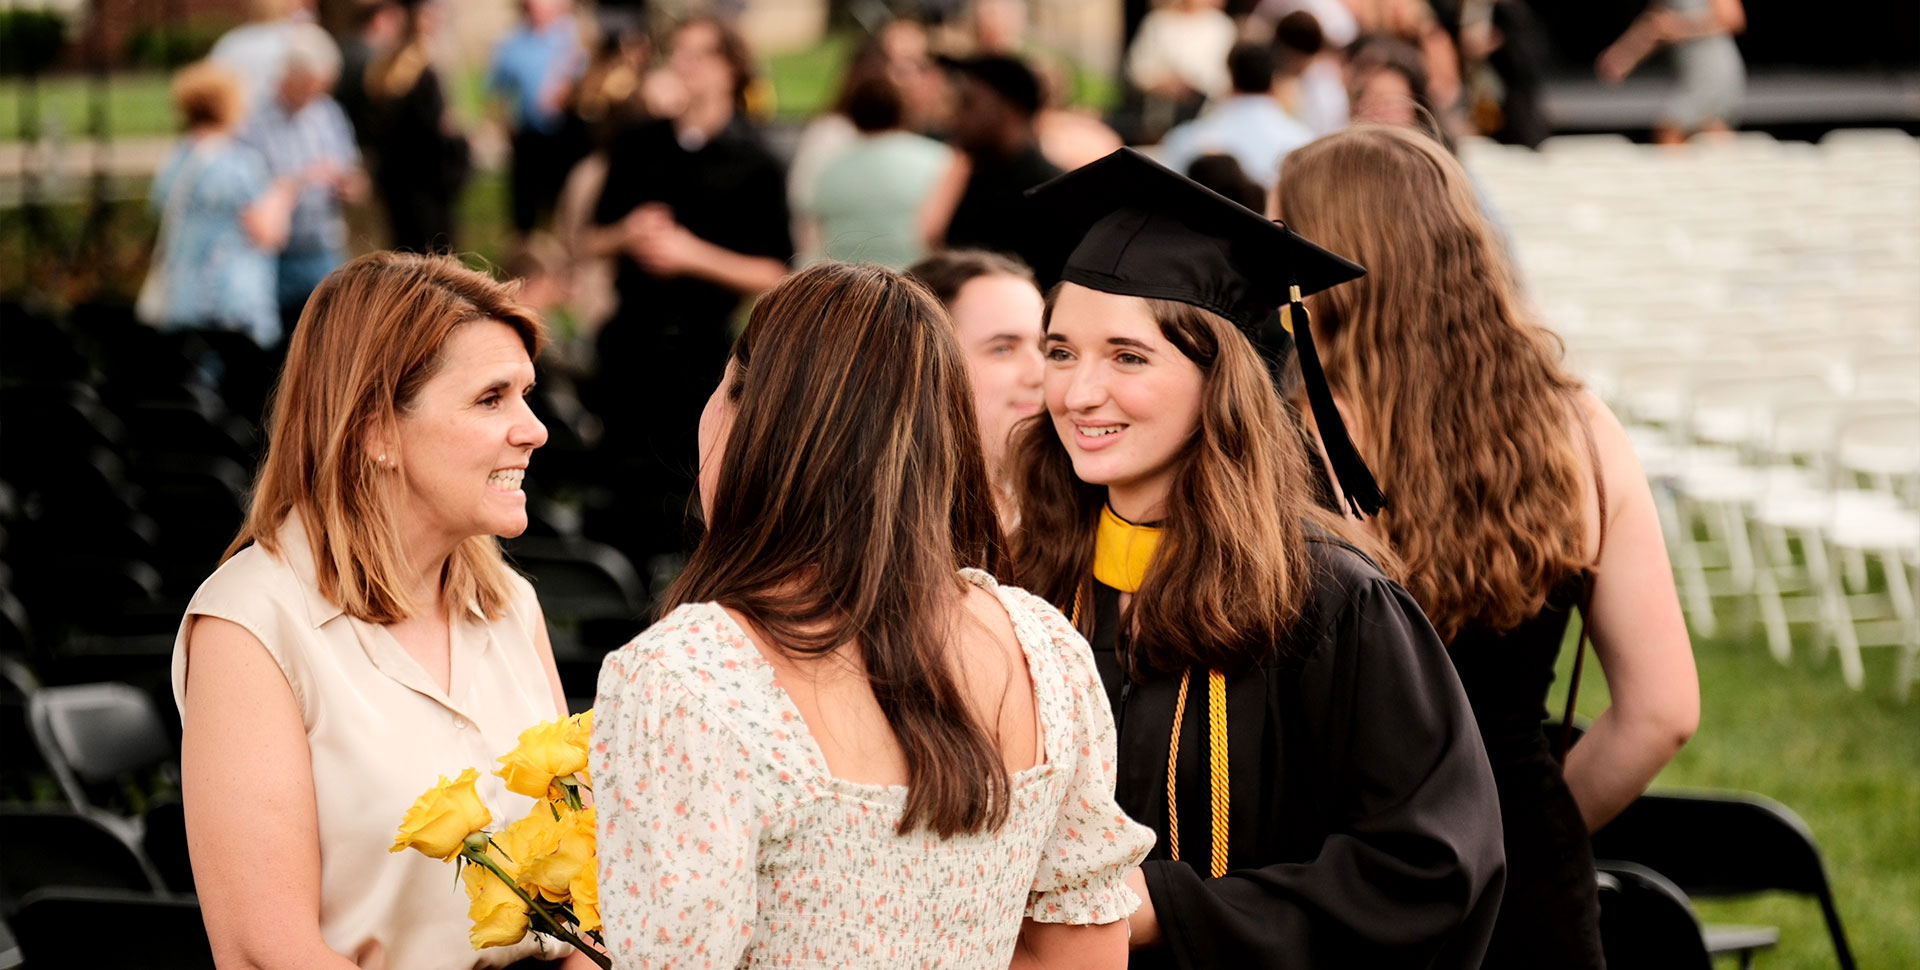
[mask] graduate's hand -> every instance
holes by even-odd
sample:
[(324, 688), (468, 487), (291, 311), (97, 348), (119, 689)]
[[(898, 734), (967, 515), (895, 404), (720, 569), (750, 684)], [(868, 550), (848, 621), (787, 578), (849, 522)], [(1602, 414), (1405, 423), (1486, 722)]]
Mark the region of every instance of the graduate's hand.
[(1162, 936), (1155, 911), (1142, 870), (1138, 866), (1129, 872), (1125, 880), (1126, 884), (1140, 898), (1140, 905), (1129, 917), (1130, 934), (1129, 950), (1137, 950), (1157, 946), (1162, 942)]

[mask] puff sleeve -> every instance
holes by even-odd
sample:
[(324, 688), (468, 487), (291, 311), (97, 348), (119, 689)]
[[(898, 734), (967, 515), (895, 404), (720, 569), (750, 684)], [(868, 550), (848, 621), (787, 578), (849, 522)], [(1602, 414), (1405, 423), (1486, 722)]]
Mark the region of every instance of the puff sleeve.
[(598, 683), (596, 723), (591, 755), (598, 820), (599, 895), (605, 943), (617, 966), (636, 968), (730, 968), (739, 964), (753, 933), (757, 906), (755, 860), (763, 821), (746, 768), (752, 757), (729, 726), (706, 709), (694, 692), (658, 662), (658, 649), (644, 636), (606, 658)]
[(1024, 605), (1053, 648), (1048, 675), (1054, 682), (1042, 686), (1043, 704), (1066, 715), (1047, 726), (1067, 732), (1062, 744), (1048, 743), (1050, 755), (1059, 757), (1067, 777), (1059, 818), (1042, 854), (1030, 892), (1026, 915), (1039, 922), (1074, 924), (1104, 924), (1126, 917), (1140, 904), (1137, 895), (1125, 885), (1125, 877), (1146, 855), (1155, 842), (1152, 831), (1128, 818), (1114, 799), (1116, 742), (1114, 722), (1088, 645), (1055, 608), (1023, 592)]

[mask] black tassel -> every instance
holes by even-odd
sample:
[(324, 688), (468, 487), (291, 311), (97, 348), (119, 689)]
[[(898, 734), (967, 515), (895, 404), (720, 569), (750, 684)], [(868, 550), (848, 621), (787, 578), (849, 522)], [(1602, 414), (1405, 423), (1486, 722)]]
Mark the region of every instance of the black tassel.
[(1304, 384), (1324, 448), (1350, 508), (1358, 517), (1372, 516), (1387, 505), (1386, 499), (1352, 442), (1332, 398), (1313, 340), (1309, 317), (1301, 299), (1299, 288), (1295, 285), (1290, 287), (1285, 319), (1293, 335)]

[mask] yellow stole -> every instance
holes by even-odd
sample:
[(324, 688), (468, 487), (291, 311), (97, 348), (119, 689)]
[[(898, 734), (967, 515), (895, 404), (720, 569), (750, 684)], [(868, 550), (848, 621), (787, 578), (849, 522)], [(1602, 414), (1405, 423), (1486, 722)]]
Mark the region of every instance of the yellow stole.
[[(1103, 507), (1097, 531), (1093, 573), (1098, 582), (1125, 593), (1135, 593), (1141, 586), (1157, 552), (1162, 531), (1159, 527), (1138, 525), (1121, 518), (1109, 507)], [(1208, 671), (1208, 719), (1212, 815), (1210, 873), (1215, 879), (1227, 872), (1229, 836), (1229, 768), (1225, 677), (1220, 671)], [(1190, 670), (1183, 672), (1177, 697), (1168, 755), (1166, 782), (1170, 857), (1176, 861), (1182, 859), (1177, 796), (1177, 771), (1181, 734), (1190, 682)]]
[(1093, 572), (1096, 579), (1103, 584), (1125, 593), (1134, 593), (1140, 588), (1159, 545), (1162, 530), (1158, 527), (1137, 525), (1120, 518), (1109, 506), (1103, 506), (1097, 532)]

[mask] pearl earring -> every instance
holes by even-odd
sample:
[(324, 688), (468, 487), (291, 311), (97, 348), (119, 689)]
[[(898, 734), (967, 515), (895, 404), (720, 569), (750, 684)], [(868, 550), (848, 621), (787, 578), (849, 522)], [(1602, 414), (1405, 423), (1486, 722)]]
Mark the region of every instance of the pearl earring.
[(381, 464), (385, 464), (388, 460), (386, 454), (382, 454), (377, 457), (377, 462)]

